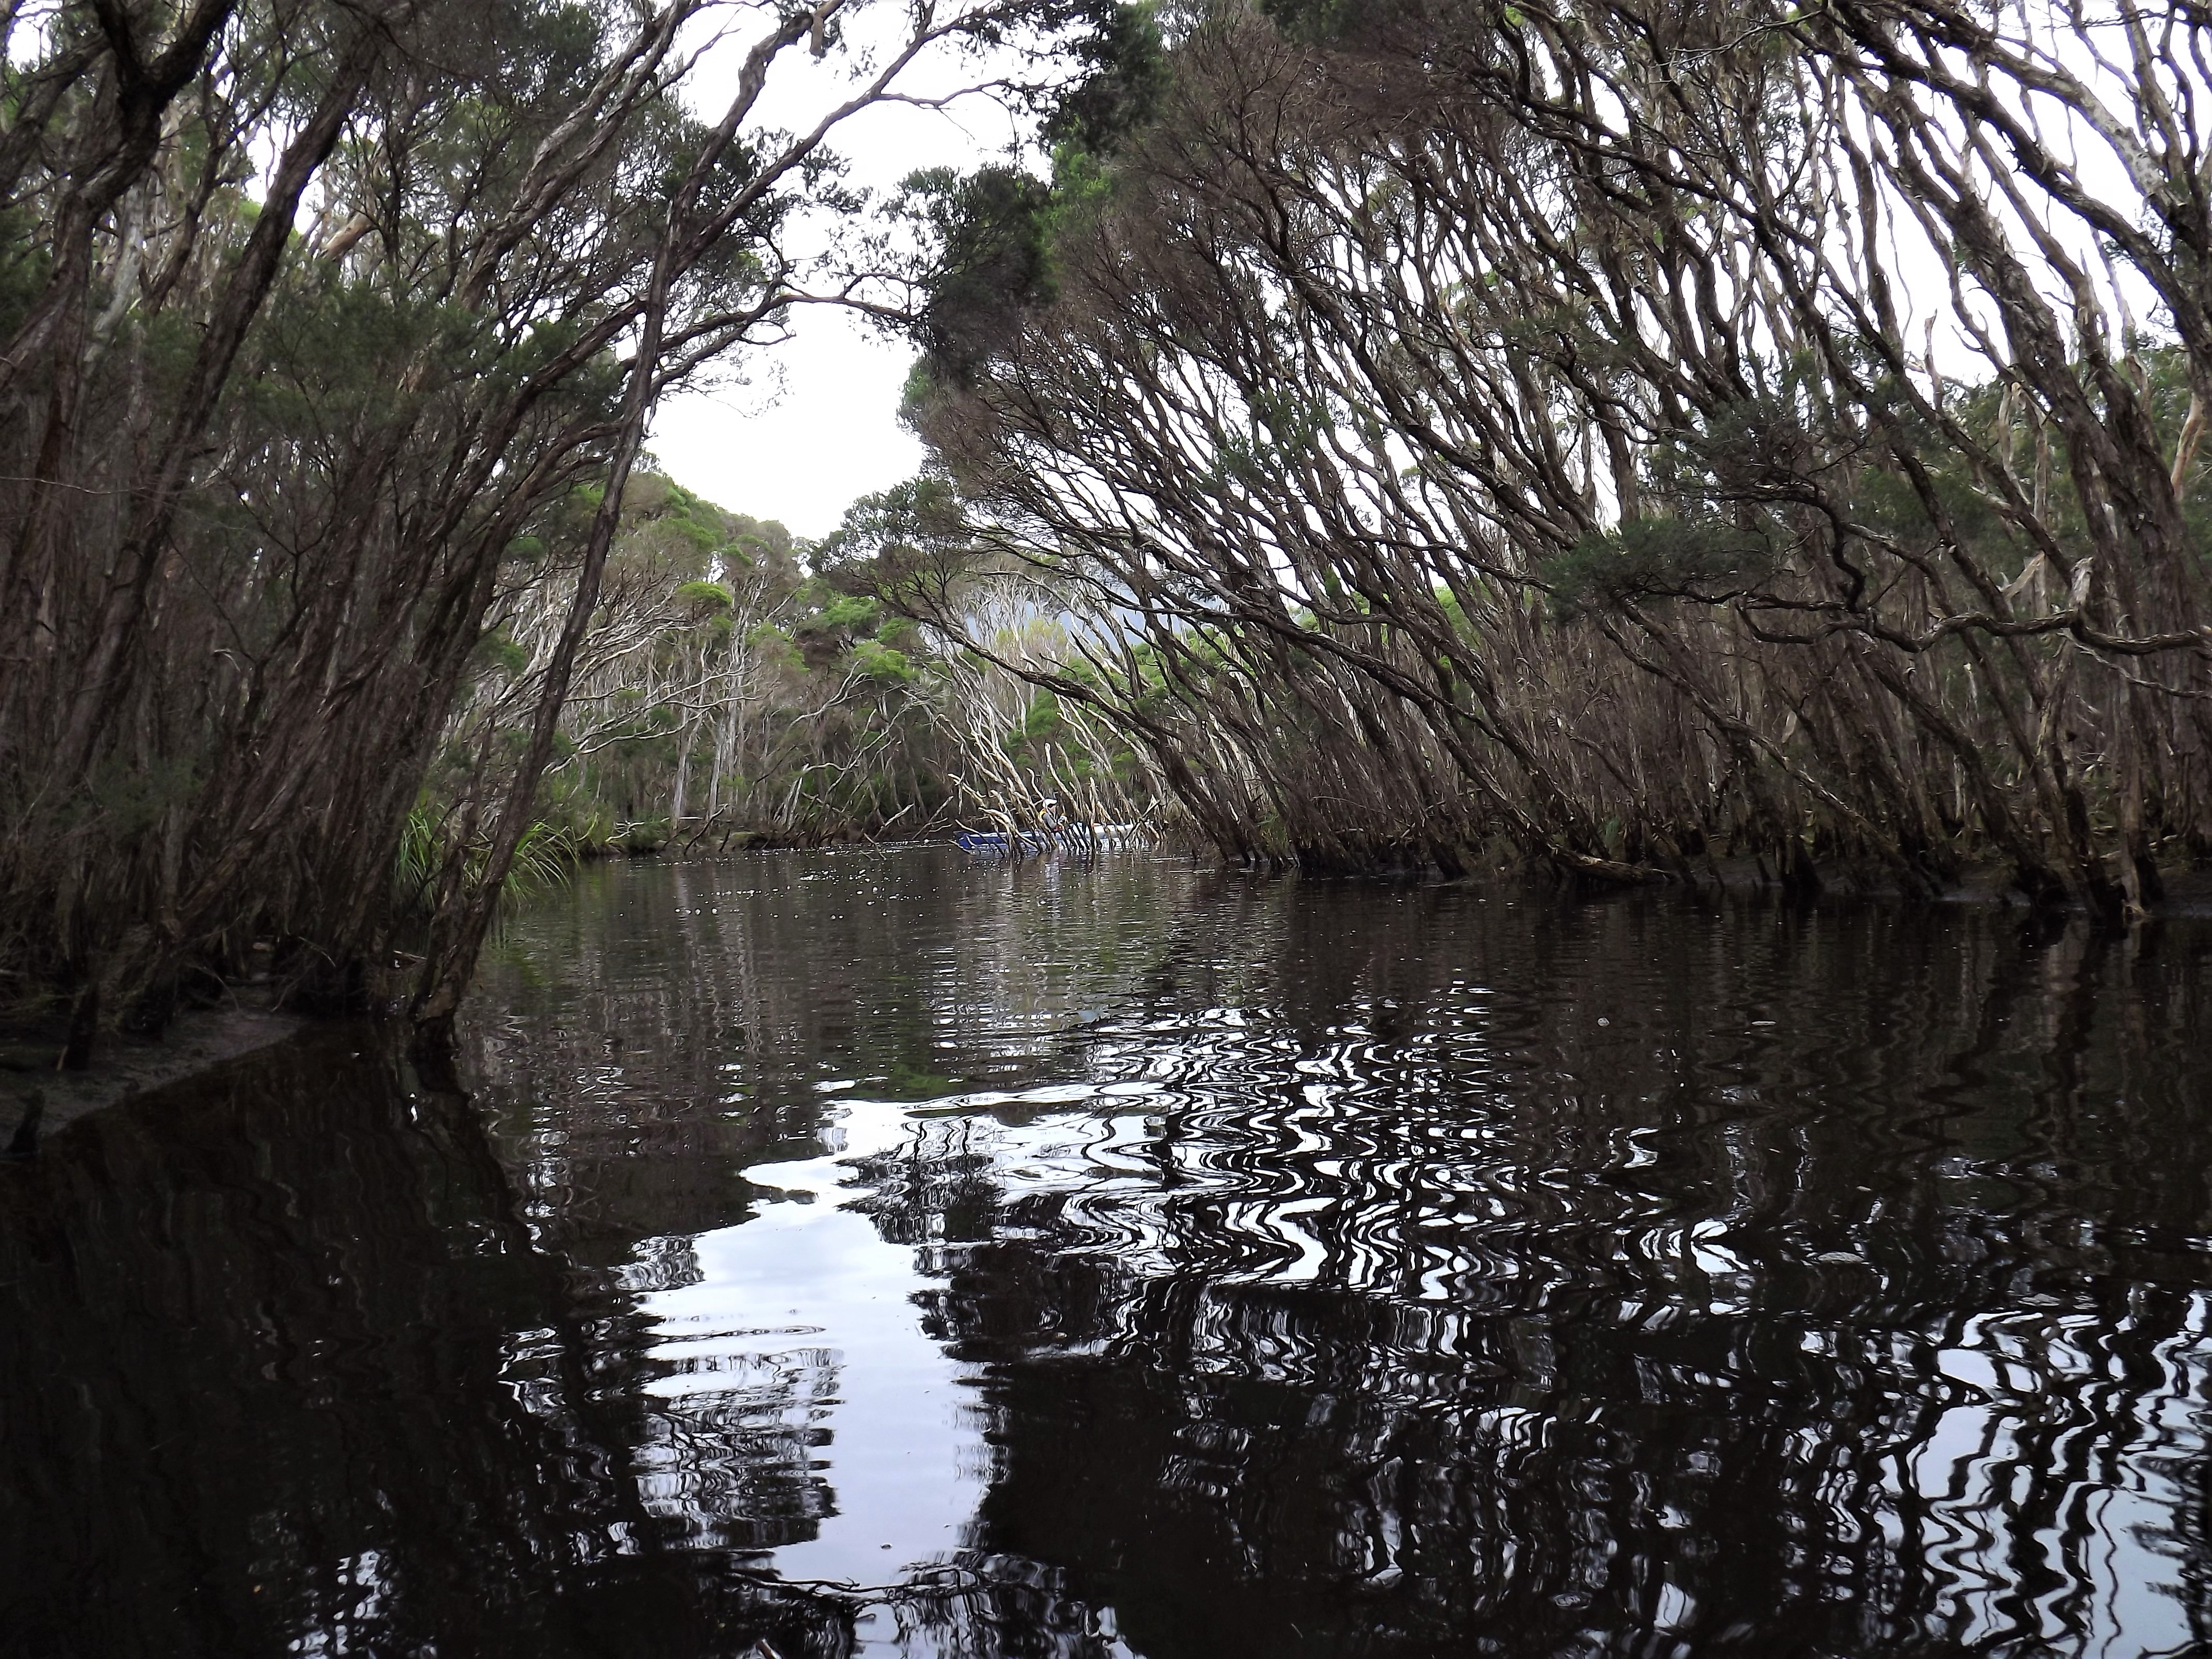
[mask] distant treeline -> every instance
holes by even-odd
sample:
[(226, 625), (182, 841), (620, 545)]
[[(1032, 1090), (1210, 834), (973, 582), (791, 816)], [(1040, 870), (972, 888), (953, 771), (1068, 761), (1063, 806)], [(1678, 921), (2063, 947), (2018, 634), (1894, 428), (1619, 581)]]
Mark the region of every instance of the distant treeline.
[(855, 521), (884, 559), (890, 602), (921, 617), (987, 583), (1060, 595), (1082, 651), (1034, 677), (1141, 744), (1196, 825), (1225, 852), (1334, 869), (1528, 860), (1606, 881), (1741, 874), (1804, 890), (1838, 878), (1931, 893), (1992, 866), (2032, 896), (2139, 914), (2174, 866), (2212, 856), (2212, 622), (2203, 434), (2212, 386), (2212, 27), (2201, 7), (1838, 0), (1823, 5), (1498, 3), (1482, 0), (1220, 0), (1126, 21), (1113, 73), (1064, 121), (1049, 180), (1005, 170), (926, 180), (945, 253), (909, 406), (939, 471)]
[[(1156, 788), (1137, 751), (1106, 722), (878, 603), (873, 568), (795, 541), (783, 526), (724, 511), (653, 471), (634, 475), (538, 797), (526, 877), (542, 877), (576, 856), (914, 836), (1010, 815), (1027, 827), (1054, 798), (1069, 816), (1112, 822), (1149, 813)], [(574, 580), (557, 574), (517, 586), (490, 615), (473, 677), (451, 720), (409, 825), (402, 880), (425, 881), (482, 777), (498, 771), (552, 654)], [(1057, 662), (1069, 647), (1066, 629), (1042, 612), (993, 617), (980, 591), (960, 613), (960, 627), (1018, 662)], [(596, 505), (587, 488), (574, 505), (580, 514)]]

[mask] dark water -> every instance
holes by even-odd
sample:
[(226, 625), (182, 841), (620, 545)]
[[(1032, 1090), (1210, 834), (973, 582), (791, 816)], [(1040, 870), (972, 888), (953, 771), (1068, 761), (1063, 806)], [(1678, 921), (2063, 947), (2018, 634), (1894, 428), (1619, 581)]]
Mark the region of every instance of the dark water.
[(1260, 883), (1138, 858), (1010, 872), (918, 851), (599, 869), (517, 921), (475, 1011), (472, 1101), (424, 1092), (362, 1031), (337, 1031), (66, 1130), (0, 1178), (0, 1651), (39, 1655), (710, 1656), (775, 1655), (2171, 1655), (2212, 1653), (2212, 1092), (2206, 1085), (2212, 930), (2171, 922), (2129, 939), (2002, 913), (1705, 911), (1650, 899), (1569, 903), (1506, 890)]

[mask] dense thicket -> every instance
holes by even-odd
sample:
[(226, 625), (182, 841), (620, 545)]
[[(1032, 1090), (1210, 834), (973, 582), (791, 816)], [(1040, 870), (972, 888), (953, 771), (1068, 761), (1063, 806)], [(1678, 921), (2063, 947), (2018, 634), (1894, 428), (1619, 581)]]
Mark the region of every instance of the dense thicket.
[(1895, 0), (1827, 5), (1218, 2), (1168, 20), (1156, 74), (1125, 78), (1150, 112), (1104, 150), (1066, 144), (1045, 204), (994, 234), (1042, 248), (1038, 279), (982, 307), (945, 285), (914, 413), (968, 504), (957, 531), (906, 534), (901, 604), (924, 617), (986, 569), (1018, 568), (1097, 619), (1053, 684), (1146, 744), (1200, 826), (1227, 850), (1339, 866), (1522, 856), (1605, 878), (1702, 874), (1729, 856), (1802, 888), (1840, 871), (1929, 891), (1992, 860), (2030, 893), (2139, 912), (2172, 863), (2212, 854), (2212, 661), (2203, 434), (2212, 388), (2212, 29), (2199, 8)]
[[(813, 267), (793, 252), (795, 213), (846, 206), (823, 141), (921, 60), (1072, 24), (1081, 8), (999, 0), (955, 5), (596, 0), (71, 0), (0, 11), (0, 967), (14, 993), (65, 996), (79, 1060), (104, 1018), (158, 1019), (183, 988), (239, 966), (255, 939), (276, 940), (279, 968), (302, 1000), (357, 1000), (408, 962), (413, 1016), (434, 1047), (444, 1036), (551, 762), (584, 644), (602, 624), (600, 586), (649, 415), (661, 394), (775, 327)], [(447, 814), (428, 878), (409, 896), (391, 878), (404, 823), (496, 632), (533, 590), (555, 594), (528, 687)], [(778, 66), (811, 54), (842, 71), (812, 126), (783, 133), (757, 113)], [(712, 106), (694, 106), (702, 60), (720, 77)]]

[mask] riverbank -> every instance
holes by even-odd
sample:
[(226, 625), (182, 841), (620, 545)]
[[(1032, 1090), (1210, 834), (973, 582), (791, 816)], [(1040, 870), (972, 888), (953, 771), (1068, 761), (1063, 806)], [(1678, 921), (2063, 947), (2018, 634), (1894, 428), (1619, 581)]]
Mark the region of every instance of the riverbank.
[[(2087, 909), (2079, 900), (2053, 892), (2033, 896), (2023, 887), (2014, 866), (1991, 859), (1969, 862), (1948, 881), (1930, 874), (1923, 885), (1905, 866), (1870, 859), (1815, 859), (1808, 864), (1810, 887), (1793, 890), (1770, 862), (1753, 857), (1686, 860), (1678, 866), (1652, 868), (1646, 878), (1653, 884), (1705, 897), (1756, 898), (1801, 892), (1808, 901), (1847, 900), (1876, 902), (1908, 907), (1978, 905), (2079, 915)], [(2157, 868), (2154, 888), (2147, 878), (2144, 910), (2149, 918), (2212, 915), (2212, 868), (2175, 861)], [(2108, 890), (2121, 891), (2115, 878)]]
[(0, 1027), (0, 1156), (22, 1158), (35, 1152), (39, 1140), (88, 1114), (292, 1037), (311, 1023), (306, 1017), (241, 1000), (216, 1008), (183, 1010), (157, 1038), (108, 1033), (98, 1046), (94, 1064), (78, 1072), (58, 1069), (55, 1059), (63, 1047), (60, 1035), (32, 1024)]
[[(1967, 860), (1948, 873), (1869, 857), (1810, 859), (1787, 877), (1772, 860), (1752, 856), (1699, 854), (1662, 862), (1629, 863), (1594, 858), (1574, 866), (1496, 843), (1474, 852), (1419, 844), (1392, 852), (1363, 848), (1356, 856), (1310, 848), (1221, 856), (1224, 867), (1267, 875), (1295, 875), (1308, 880), (1387, 883), (1495, 883), (1597, 895), (1638, 890), (1673, 894), (1699, 902), (1876, 902), (1912, 910), (1931, 907), (1984, 906), (2067, 915), (2118, 915), (2119, 883), (2107, 872), (2106, 890), (2115, 901), (2108, 913), (2061, 890), (2030, 893), (2014, 864), (1986, 857)], [(2144, 919), (2212, 916), (2212, 866), (2173, 860), (2142, 872)]]

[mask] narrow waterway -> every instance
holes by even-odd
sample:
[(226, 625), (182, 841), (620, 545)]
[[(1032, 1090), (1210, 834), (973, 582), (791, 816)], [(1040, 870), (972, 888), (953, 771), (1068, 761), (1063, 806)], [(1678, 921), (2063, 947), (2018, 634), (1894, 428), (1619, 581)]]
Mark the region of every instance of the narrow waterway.
[(368, 1029), (331, 1029), (70, 1127), (0, 1176), (0, 1652), (43, 1656), (2183, 1656), (2212, 1648), (2212, 924), (2168, 921), (2127, 936), (1998, 909), (1700, 908), (1659, 897), (1572, 901), (1514, 888), (1266, 881), (1139, 855), (1016, 868), (915, 849), (596, 867), (514, 918), (471, 1011), (468, 1098), (424, 1091)]

